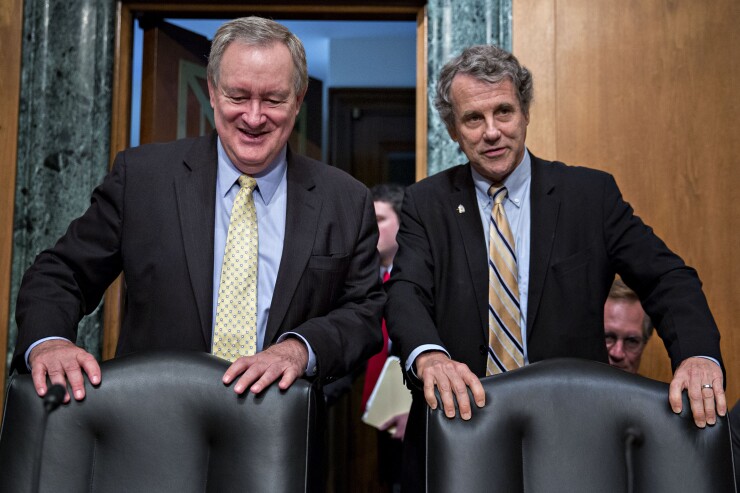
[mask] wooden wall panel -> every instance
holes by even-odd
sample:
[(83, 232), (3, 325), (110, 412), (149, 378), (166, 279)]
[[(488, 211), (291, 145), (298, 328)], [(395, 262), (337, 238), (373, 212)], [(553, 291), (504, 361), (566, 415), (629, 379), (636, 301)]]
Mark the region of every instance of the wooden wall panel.
[(15, 194), (20, 80), (22, 28), (23, 23), (22, 14), (23, 4), (22, 0), (6, 0), (0, 7), (0, 79), (0, 93), (5, 98), (0, 108), (0, 354), (3, 360), (3, 364), (0, 370), (0, 409), (3, 409), (6, 377), (4, 364), (8, 340), (10, 284), (12, 264), (14, 198)]
[[(735, 325), (740, 316), (736, 282), (740, 274), (733, 247), (739, 242), (740, 208), (735, 203), (740, 171), (733, 164), (740, 151), (738, 116), (740, 112), (740, 1), (734, 0), (699, 2), (687, 0), (513, 0), (513, 51), (535, 74), (535, 96), (528, 139), (529, 148), (539, 156), (603, 169), (614, 174), (626, 199), (671, 247), (698, 271), (722, 335), (722, 349), (727, 369), (728, 403), (733, 404), (740, 396), (740, 335)], [(670, 370), (663, 346), (658, 339), (652, 341), (643, 359), (641, 373), (663, 380), (670, 380)]]

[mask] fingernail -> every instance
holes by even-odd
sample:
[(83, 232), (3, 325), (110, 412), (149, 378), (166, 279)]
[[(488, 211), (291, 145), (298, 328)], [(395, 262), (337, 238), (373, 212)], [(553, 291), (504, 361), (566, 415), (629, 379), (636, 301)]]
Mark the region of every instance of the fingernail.
[(83, 398), (84, 394), (85, 393), (81, 390), (76, 390), (74, 394), (76, 399), (80, 399)]
[(469, 420), (471, 417), (471, 413), (463, 413), (462, 416), (463, 420)]
[(96, 385), (100, 382), (100, 378), (97, 376), (93, 376), (91, 379), (91, 383), (95, 385)]
[(673, 407), (672, 410), (674, 413), (679, 414), (680, 414), (681, 410), (682, 409)]

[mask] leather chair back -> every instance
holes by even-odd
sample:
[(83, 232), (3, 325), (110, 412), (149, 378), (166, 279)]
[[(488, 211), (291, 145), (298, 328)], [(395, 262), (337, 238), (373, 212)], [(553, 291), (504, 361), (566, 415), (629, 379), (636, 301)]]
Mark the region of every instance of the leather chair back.
[(720, 418), (716, 425), (700, 429), (694, 425), (685, 391), (682, 414), (673, 414), (668, 402), (668, 385), (590, 361), (570, 359), (542, 361), (502, 375), (481, 379), (486, 392), (486, 406), (480, 409), (474, 407), (472, 420), (447, 419), (439, 409), (427, 413), (427, 492), (441, 492), (614, 493), (636, 492), (665, 493), (687, 492), (698, 493), (735, 492), (729, 425), (726, 418)]
[[(64, 405), (49, 415), (41, 462), (40, 492), (178, 492), (286, 492), (321, 491), (321, 460), (319, 411), (322, 405), (313, 387), (304, 380), (299, 380), (286, 392), (273, 385), (257, 396), (250, 393), (240, 397), (220, 381), (229, 363), (204, 353), (190, 352), (154, 352), (134, 354), (101, 363), (102, 383), (93, 389), (87, 380), (85, 400)], [(44, 411), (41, 399), (36, 395), (30, 375), (14, 375), (10, 381), (0, 440), (0, 492), (30, 492)]]

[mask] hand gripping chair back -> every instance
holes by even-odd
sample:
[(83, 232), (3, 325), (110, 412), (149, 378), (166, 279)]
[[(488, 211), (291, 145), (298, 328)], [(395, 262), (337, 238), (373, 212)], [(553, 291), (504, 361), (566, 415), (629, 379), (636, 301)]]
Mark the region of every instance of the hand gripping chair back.
[[(288, 391), (280, 391), (275, 384), (259, 395), (236, 396), (232, 386), (223, 386), (221, 379), (229, 363), (204, 353), (190, 352), (155, 352), (130, 355), (102, 363), (102, 384), (93, 389), (87, 380), (85, 400), (64, 405), (49, 415), (41, 463), (40, 492), (178, 492), (286, 492), (320, 491), (320, 465), (318, 403), (316, 393), (308, 382), (299, 379)], [(36, 395), (30, 375), (14, 375), (9, 385), (0, 441), (0, 492), (30, 492), (44, 411), (41, 399)]]
[(720, 418), (716, 425), (700, 429), (695, 426), (685, 392), (682, 413), (678, 416), (671, 411), (668, 401), (668, 385), (616, 369), (604, 364), (574, 359), (542, 361), (502, 375), (483, 379), (487, 403), (483, 409), (474, 408), (471, 421), (448, 420), (440, 410), (429, 410), (427, 416), (426, 484), (428, 492), (577, 493), (676, 493), (680, 492), (707, 493), (735, 492), (735, 486), (728, 419)]

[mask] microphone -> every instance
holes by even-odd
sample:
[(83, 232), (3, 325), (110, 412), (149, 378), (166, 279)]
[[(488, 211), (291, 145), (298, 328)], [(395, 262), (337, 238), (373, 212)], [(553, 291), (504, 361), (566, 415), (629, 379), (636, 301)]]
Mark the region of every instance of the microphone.
[(43, 398), (43, 403), (44, 411), (39, 442), (34, 470), (32, 493), (39, 493), (39, 487), (42, 457), (44, 443), (48, 417), (50, 413), (57, 409), (63, 403), (66, 392), (66, 388), (58, 384), (53, 384), (48, 389), (46, 394)]
[(66, 390), (62, 385), (57, 384), (53, 384), (48, 390), (47, 394), (44, 396), (43, 400), (44, 408), (47, 414), (51, 413), (53, 411), (59, 407), (63, 402)]

